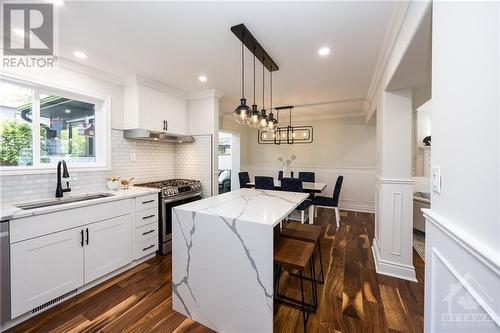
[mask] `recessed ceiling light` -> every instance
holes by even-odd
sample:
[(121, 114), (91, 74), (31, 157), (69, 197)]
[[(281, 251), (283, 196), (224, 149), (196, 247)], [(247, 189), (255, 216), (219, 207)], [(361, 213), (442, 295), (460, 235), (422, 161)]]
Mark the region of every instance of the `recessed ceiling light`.
[(85, 52), (78, 51), (74, 51), (73, 53), (75, 57), (79, 58), (80, 59), (86, 59), (88, 58), (87, 54), (83, 53)]
[(198, 78), (199, 81), (202, 82), (207, 82), (207, 77), (203, 75), (200, 75)]
[(64, 113), (65, 112), (67, 114), (71, 113), (71, 110), (69, 109), (65, 109)]
[(330, 49), (327, 47), (323, 47), (318, 50), (318, 54), (321, 56), (325, 56), (329, 54), (330, 53)]
[(62, 6), (64, 4), (64, 0), (52, 0), (51, 2), (56, 6)]

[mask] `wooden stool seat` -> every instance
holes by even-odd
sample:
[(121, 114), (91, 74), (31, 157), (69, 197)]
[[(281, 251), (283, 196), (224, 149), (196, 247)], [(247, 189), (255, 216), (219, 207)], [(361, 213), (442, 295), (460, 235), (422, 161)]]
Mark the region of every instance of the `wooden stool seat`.
[(318, 246), (318, 250), (320, 262), (320, 271), (319, 278), (317, 282), (323, 284), (324, 282), (323, 259), (322, 261), (321, 244), (320, 239), (321, 237), (322, 227), (317, 225), (308, 224), (304, 224), (296, 222), (291, 222), (287, 224), (285, 228), (280, 231), (280, 236), (293, 239), (312, 243)]
[[(316, 243), (284, 237), (279, 237), (275, 243), (274, 254), (275, 274), (274, 281), (274, 299), (290, 306), (298, 307), (302, 311), (304, 333), (307, 331), (307, 324), (311, 311), (315, 312), (318, 306), (318, 302), (316, 282), (314, 252), (316, 247)], [(279, 284), (282, 267), (291, 270), (298, 270), (298, 276), (300, 279), (300, 286), (301, 296), (300, 300), (279, 293)], [(311, 302), (305, 303), (303, 280), (307, 278), (304, 275), (307, 266), (309, 266), (310, 276), (308, 279), (311, 283), (311, 287), (312, 293), (311, 298)]]
[(315, 246), (313, 243), (307, 242), (302, 241), (290, 238), (280, 238), (277, 243), (275, 248), (274, 255), (274, 262), (284, 267), (291, 269), (296, 269), (303, 272), (306, 268), (310, 261), (314, 251)]
[(322, 230), (321, 226), (313, 225), (309, 224), (305, 224), (294, 222), (289, 222), (285, 228), (281, 230), (281, 235), (291, 238), (295, 239), (314, 243), (318, 242), (321, 235), (321, 230)]

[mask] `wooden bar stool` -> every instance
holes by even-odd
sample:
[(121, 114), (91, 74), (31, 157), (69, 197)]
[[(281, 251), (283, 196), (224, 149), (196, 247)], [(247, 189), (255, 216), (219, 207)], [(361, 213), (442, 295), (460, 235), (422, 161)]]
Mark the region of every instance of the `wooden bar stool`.
[[(280, 237), (277, 242), (274, 252), (274, 263), (278, 270), (275, 276), (274, 293), (276, 301), (301, 309), (303, 318), (304, 332), (306, 332), (307, 324), (311, 311), (315, 312), (318, 306), (316, 280), (314, 262), (314, 251), (315, 245), (312, 243), (284, 237)], [(279, 282), (282, 268), (293, 270), (298, 270), (298, 277), (300, 278), (301, 296), (300, 301), (294, 298), (279, 294)], [(311, 277), (310, 277), (312, 292), (311, 301), (308, 303), (305, 302), (303, 281), (307, 265), (309, 268)]]
[(322, 230), (321, 226), (308, 224), (303, 224), (295, 222), (289, 222), (280, 232), (280, 236), (308, 242), (316, 244), (319, 253), (320, 265), (320, 271), (319, 278), (316, 282), (323, 284), (324, 282), (324, 277), (323, 264), (320, 239)]

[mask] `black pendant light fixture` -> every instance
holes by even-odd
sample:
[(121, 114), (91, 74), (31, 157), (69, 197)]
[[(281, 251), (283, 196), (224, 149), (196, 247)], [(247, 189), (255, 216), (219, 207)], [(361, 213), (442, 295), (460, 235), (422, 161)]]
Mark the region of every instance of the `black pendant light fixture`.
[(254, 55), (253, 62), (253, 101), (252, 110), (248, 124), (250, 127), (255, 128), (259, 128), (261, 119), (261, 114), (259, 110), (255, 100), (256, 92), (256, 86), (255, 65), (255, 61), (256, 57)]
[(249, 121), (250, 117), (251, 110), (249, 106), (247, 106), (245, 97), (244, 96), (245, 91), (244, 86), (245, 82), (244, 69), (244, 44), (242, 41), (242, 97), (240, 100), (240, 105), (236, 107), (233, 113), (235, 121), (239, 124), (242, 125), (247, 125), (248, 121)]
[(261, 117), (259, 125), (259, 129), (265, 131), (267, 131), (268, 127), (268, 118), (266, 114), (265, 103), (265, 68), (266, 67), (262, 66), (262, 104)]
[(289, 126), (275, 127), (273, 132), (258, 130), (258, 144), (294, 144), (313, 143), (313, 126), (292, 126), (292, 111), (294, 108), (294, 106), (283, 106), (274, 108), (277, 112), (277, 116), (279, 119), (279, 111), (284, 110), (289, 110)]
[(273, 89), (272, 70), (270, 70), (270, 112), (267, 119), (267, 127), (269, 131), (273, 132), (275, 127), (277, 126), (278, 122), (274, 117), (273, 112), (273, 93), (272, 95)]

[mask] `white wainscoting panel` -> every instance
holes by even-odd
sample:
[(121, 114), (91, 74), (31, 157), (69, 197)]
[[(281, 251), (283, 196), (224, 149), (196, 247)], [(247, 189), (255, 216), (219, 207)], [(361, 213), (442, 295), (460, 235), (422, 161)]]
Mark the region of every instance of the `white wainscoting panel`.
[[(327, 167), (319, 167), (297, 166), (292, 165), (291, 169), (297, 178), (299, 171), (307, 171), (315, 173), (316, 181), (325, 183), (328, 185), (320, 195), (332, 197), (336, 181), (338, 176), (342, 175), (344, 176), (339, 205), (341, 209), (364, 212), (375, 213), (375, 168), (349, 168)], [(277, 179), (278, 173), (281, 169), (279, 166), (266, 166), (246, 165), (241, 168), (242, 171), (248, 171), (252, 182), (255, 176), (271, 176)]]
[(412, 281), (416, 281), (415, 270), (413, 264), (413, 249), (412, 245), (413, 233), (413, 181), (404, 179), (387, 179), (377, 178), (377, 210), (375, 214), (375, 237), (372, 248), (377, 273), (391, 276)]
[(482, 243), (478, 240), (472, 239), (451, 223), (431, 210), (425, 208), (424, 215), (426, 222), (426, 258), (425, 281), (425, 332), (500, 332), (500, 255), (489, 249), (482, 248)]

